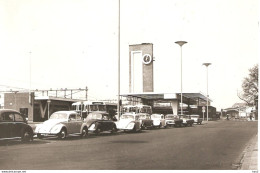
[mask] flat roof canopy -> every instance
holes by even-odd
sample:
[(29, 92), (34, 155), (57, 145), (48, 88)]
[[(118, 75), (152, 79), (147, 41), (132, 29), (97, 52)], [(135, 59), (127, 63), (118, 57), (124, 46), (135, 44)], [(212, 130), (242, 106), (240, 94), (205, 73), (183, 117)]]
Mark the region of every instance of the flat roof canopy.
[(49, 100), (64, 101), (71, 102), (75, 102), (84, 101), (82, 100), (77, 99), (63, 98), (59, 97), (45, 96), (37, 96), (36, 95), (35, 100)]
[[(157, 93), (151, 92), (148, 92), (144, 93), (135, 93), (121, 94), (121, 96), (126, 97), (135, 97), (143, 99), (152, 100), (158, 99), (171, 100), (177, 99), (177, 95), (181, 95), (181, 93)], [(207, 97), (201, 93), (182, 93), (183, 97), (184, 97), (192, 99), (197, 99), (199, 98), (206, 101), (207, 99)], [(209, 97), (209, 102), (213, 101), (210, 98)]]

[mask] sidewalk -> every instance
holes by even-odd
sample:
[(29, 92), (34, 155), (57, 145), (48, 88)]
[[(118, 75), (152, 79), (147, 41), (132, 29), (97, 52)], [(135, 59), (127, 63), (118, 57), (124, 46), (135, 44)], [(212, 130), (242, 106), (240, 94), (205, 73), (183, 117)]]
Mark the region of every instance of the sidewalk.
[(244, 152), (244, 153), (243, 157), (241, 161), (241, 165), (240, 170), (258, 170), (258, 133), (248, 144)]

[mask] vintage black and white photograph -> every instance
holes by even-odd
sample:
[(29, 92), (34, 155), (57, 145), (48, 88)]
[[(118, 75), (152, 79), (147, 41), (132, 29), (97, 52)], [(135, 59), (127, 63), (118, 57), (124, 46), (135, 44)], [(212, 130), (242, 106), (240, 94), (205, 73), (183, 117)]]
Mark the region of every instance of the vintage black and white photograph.
[(44, 171), (74, 171), (79, 172), (100, 171), (133, 171), (138, 170), (153, 171), (182, 172), (204, 171), (211, 172), (258, 172), (258, 79), (259, 45), (259, 0), (0, 0), (0, 172), (5, 173), (20, 173)]

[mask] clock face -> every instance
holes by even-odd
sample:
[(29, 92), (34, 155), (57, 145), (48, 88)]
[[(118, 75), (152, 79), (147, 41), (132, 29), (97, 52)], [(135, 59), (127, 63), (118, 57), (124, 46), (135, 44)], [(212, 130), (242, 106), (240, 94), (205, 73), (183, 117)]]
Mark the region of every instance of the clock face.
[(143, 56), (143, 63), (146, 64), (150, 64), (152, 62), (152, 58), (151, 55), (147, 54), (146, 54), (144, 55)]

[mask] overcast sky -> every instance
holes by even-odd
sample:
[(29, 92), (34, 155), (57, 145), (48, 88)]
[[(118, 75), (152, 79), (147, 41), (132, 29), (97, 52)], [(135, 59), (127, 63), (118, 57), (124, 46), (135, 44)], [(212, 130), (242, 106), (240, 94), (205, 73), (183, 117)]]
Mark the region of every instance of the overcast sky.
[[(169, 93), (180, 92), (180, 47), (173, 42), (180, 40), (184, 40), (188, 42), (183, 48), (183, 92), (199, 92), (206, 93), (206, 67), (201, 63), (209, 62), (213, 64), (209, 68), (209, 95), (213, 101), (212, 105), (219, 109), (230, 107), (237, 102), (241, 102), (237, 96), (237, 91), (241, 91), (242, 79), (248, 75), (248, 69), (258, 63), (259, 31), (259, 5), (258, 0), (121, 0), (121, 93), (128, 93), (129, 53), (129, 44), (154, 43), (154, 92)], [(89, 99), (103, 99), (116, 98), (117, 92), (118, 24), (118, 0), (0, 0), (0, 59), (1, 65), (0, 69), (1, 87), (9, 86), (21, 88), (30, 88), (30, 56), (31, 58), (31, 89), (82, 88), (89, 86)]]

